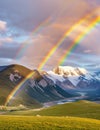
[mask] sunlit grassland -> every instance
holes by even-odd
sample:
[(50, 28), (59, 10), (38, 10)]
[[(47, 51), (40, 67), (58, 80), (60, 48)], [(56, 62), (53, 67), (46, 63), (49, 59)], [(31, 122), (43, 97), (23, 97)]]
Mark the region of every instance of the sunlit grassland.
[(34, 116), (38, 115), (45, 116), (70, 116), (78, 117), (87, 118), (100, 119), (100, 104), (95, 103), (87, 101), (79, 101), (77, 102), (64, 104), (60, 105), (56, 105), (48, 108), (40, 109), (35, 109), (37, 110), (31, 109), (27, 110), (11, 111), (6, 113), (6, 114), (11, 115), (21, 115)]
[(83, 118), (67, 117), (45, 117), (37, 116), (39, 117), (31, 116), (26, 116), (28, 117), (24, 116), (0, 116), (0, 130), (100, 130), (100, 122), (99, 120)]

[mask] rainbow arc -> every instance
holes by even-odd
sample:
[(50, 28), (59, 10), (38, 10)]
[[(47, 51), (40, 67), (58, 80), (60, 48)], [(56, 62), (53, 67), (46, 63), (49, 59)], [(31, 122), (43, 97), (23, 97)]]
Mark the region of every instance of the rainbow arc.
[(59, 61), (58, 65), (63, 65), (65, 60), (66, 60), (66, 59), (71, 53), (81, 42), (87, 34), (89, 34), (92, 30), (93, 29), (99, 24), (100, 24), (100, 17), (95, 17), (97, 18), (93, 19), (93, 21), (86, 27), (82, 33), (80, 33), (70, 45), (69, 48), (68, 47), (66, 53), (62, 56), (61, 57)]
[[(93, 19), (94, 20), (92, 21), (99, 22), (97, 21), (99, 20), (95, 21), (94, 19), (93, 17), (92, 19), (93, 11), (92, 13), (87, 15), (82, 18), (77, 22), (75, 22), (77, 23), (73, 25), (70, 29), (66, 31), (59, 41), (55, 44), (47, 54), (39, 65), (38, 68), (38, 70), (42, 70), (45, 65), (51, 57), (63, 43), (65, 39), (71, 35), (73, 31), (74, 33), (75, 29), (76, 31), (77, 29), (80, 25), (84, 25), (84, 27), (86, 23), (87, 24), (87, 28), (88, 28), (88, 24), (90, 24), (90, 23), (92, 20)], [(90, 29), (93, 27), (89, 27), (89, 29), (85, 29), (87, 30), (86, 31), (82, 31), (82, 32), (83, 33), (81, 34), (80, 33), (78, 37), (80, 37), (80, 35), (81, 35), (82, 38), (82, 35), (83, 34), (83, 37), (85, 37), (85, 33), (89, 32), (89, 30)], [(71, 43), (71, 46), (74, 46), (74, 44), (77, 42), (74, 42), (73, 45)], [(76, 38), (76, 39), (80, 39), (78, 38)], [(77, 43), (76, 45), (78, 45)], [(69, 48), (71, 48), (70, 46)], [(61, 59), (63, 59), (62, 57)], [(95, 14), (95, 11), (94, 12)]]
[[(67, 37), (70, 35), (71, 35), (72, 32), (76, 30), (75, 29), (81, 25), (84, 25), (82, 24), (86, 23), (87, 20), (88, 22), (88, 24), (84, 29), (82, 32), (80, 32), (70, 45), (68, 49), (67, 47), (66, 53), (63, 53), (65, 54), (61, 56), (59, 60), (58, 65), (63, 65), (65, 61), (67, 58), (71, 53), (81, 42), (86, 36), (88, 34), (98, 25), (100, 24), (100, 16), (96, 16), (92, 18), (91, 18), (91, 17), (91, 15), (89, 15), (85, 17), (80, 20), (67, 31), (65, 33), (63, 36), (53, 47), (48, 53), (44, 59), (42, 61), (38, 67), (39, 70), (41, 70), (48, 61), (49, 59), (55, 52), (60, 45), (64, 43), (63, 42), (66, 38)], [(23, 86), (23, 85), (28, 79), (34, 75), (34, 72), (32, 72), (24, 79), (23, 80), (23, 81), (17, 85), (9, 95), (5, 103), (6, 106), (10, 101), (19, 91)], [(41, 24), (43, 25), (44, 25), (49, 22), (47, 21), (49, 20), (45, 21), (44, 24), (43, 23)], [(90, 21), (89, 22), (88, 19), (89, 17), (90, 19)], [(38, 31), (38, 27), (36, 30)], [(41, 26), (40, 24), (40, 26), (39, 29)]]
[(33, 36), (35, 36), (39, 34), (39, 32), (41, 32), (48, 24), (49, 26), (50, 20), (51, 22), (51, 17), (47, 17), (44, 21), (39, 24), (34, 30), (35, 31), (32, 31), (28, 39), (22, 43), (22, 45), (17, 52), (14, 59), (17, 59), (21, 57), (29, 46), (32, 42), (31, 39), (33, 39)]

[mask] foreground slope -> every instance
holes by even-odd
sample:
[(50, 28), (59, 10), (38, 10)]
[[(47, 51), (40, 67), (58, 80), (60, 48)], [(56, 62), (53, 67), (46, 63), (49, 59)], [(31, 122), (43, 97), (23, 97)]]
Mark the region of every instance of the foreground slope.
[(70, 103), (59, 105), (54, 106), (47, 108), (33, 110), (33, 109), (22, 111), (16, 111), (6, 112), (7, 115), (24, 115), (31, 116), (35, 115), (34, 116), (38, 115), (43, 116), (60, 116), (60, 117), (64, 116), (68, 116), (81, 117), (88, 118), (99, 119), (100, 121), (100, 104), (92, 103), (94, 102), (82, 101), (77, 101), (79, 102)]
[(3, 130), (7, 129), (14, 130), (41, 130), (39, 129), (44, 130), (99, 130), (100, 128), (100, 122), (99, 120), (83, 118), (82, 120), (82, 118), (68, 117), (39, 117), (41, 116), (37, 117), (33, 117), (13, 116), (0, 116), (0, 129)]
[(41, 110), (42, 111), (35, 112), (35, 116), (37, 114), (45, 116), (71, 116), (80, 117), (89, 118), (100, 119), (100, 113), (99, 115), (100, 111), (100, 104), (98, 104), (86, 101), (81, 101), (77, 102), (65, 104), (55, 106)]

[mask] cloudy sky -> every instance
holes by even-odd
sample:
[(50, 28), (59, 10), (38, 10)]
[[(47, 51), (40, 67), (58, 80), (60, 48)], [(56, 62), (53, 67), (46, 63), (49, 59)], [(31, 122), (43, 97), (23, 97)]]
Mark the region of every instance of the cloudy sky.
[[(24, 65), (32, 69), (37, 68), (41, 65), (41, 69), (51, 69), (60, 64), (61, 65), (66, 65), (86, 67), (89, 69), (94, 69), (93, 67), (97, 68), (100, 67), (100, 22), (95, 25), (92, 29), (85, 31), (91, 24), (96, 18), (100, 17), (100, 0), (0, 0), (0, 66), (5, 65), (12, 64), (16, 63)], [(64, 38), (64, 34), (78, 23), (83, 18), (85, 18), (84, 21), (71, 31), (69, 35)], [(85, 35), (79, 42), (77, 46), (74, 47), (74, 42), (76, 38), (80, 36), (82, 33)], [(61, 58), (68, 53), (66, 51), (70, 51), (69, 55), (67, 55), (62, 64), (61, 63)], [(49, 54), (51, 49), (53, 53), (47, 57), (45, 57)], [(62, 43), (58, 46), (56, 48), (56, 44), (60, 42)], [(53, 49), (55, 45), (55, 52)], [(71, 45), (73, 45), (72, 47), (71, 49)]]

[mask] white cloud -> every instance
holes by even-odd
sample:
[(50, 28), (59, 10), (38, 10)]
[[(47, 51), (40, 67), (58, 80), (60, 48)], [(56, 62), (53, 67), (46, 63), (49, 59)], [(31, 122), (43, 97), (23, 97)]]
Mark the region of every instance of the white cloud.
[(10, 64), (13, 60), (14, 59), (8, 58), (0, 58), (0, 64), (1, 66)]
[(93, 51), (91, 50), (87, 49), (89, 50), (84, 50), (84, 53), (91, 53)]
[(13, 42), (13, 38), (9, 37), (5, 37), (7, 38), (0, 38), (0, 45), (4, 43), (12, 43)]
[(5, 21), (1, 21), (0, 19), (0, 31), (5, 31), (7, 27), (6, 28), (7, 23)]

